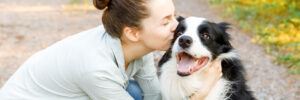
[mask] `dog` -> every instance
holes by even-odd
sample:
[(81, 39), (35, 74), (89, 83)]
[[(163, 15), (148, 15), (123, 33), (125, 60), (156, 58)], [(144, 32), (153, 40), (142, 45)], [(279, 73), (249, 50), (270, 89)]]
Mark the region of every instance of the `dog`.
[(205, 80), (201, 80), (200, 74), (202, 70), (206, 68), (210, 65), (213, 60), (217, 59), (221, 60), (222, 72), (223, 76), (222, 77), (211, 90), (206, 97), (205, 100), (255, 100), (255, 98), (250, 90), (246, 84), (245, 71), (240, 59), (235, 50), (232, 46), (229, 41), (230, 37), (226, 30), (229, 29), (229, 24), (225, 22), (217, 23), (211, 22), (204, 18), (196, 17), (191, 16), (186, 18), (181, 17), (177, 18), (179, 24), (175, 31), (174, 38), (170, 47), (167, 52), (163, 55), (158, 64), (161, 73), (159, 77), (161, 84), (162, 94), (164, 100), (188, 100), (193, 93), (205, 86), (202, 85)]

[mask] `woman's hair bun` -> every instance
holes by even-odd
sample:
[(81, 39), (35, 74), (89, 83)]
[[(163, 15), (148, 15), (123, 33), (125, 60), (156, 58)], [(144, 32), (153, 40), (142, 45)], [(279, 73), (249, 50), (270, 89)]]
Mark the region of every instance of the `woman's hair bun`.
[(109, 3), (111, 0), (93, 0), (93, 3), (96, 8), (100, 10), (101, 10), (107, 7)]

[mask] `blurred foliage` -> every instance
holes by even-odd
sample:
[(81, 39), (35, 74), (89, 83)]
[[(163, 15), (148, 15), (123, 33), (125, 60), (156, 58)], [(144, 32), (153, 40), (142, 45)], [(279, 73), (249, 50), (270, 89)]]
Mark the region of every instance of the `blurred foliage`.
[(72, 0), (68, 3), (73, 4), (91, 4), (92, 2), (92, 0)]
[(69, 4), (64, 6), (64, 9), (67, 10), (73, 10), (86, 12), (85, 11), (95, 10), (95, 8), (92, 3), (92, 0), (70, 0)]
[(276, 57), (275, 62), (278, 64), (284, 64), (288, 66), (291, 73), (296, 74), (300, 74), (300, 14), (300, 0), (211, 0), (211, 4), (218, 8), (223, 8), (224, 12), (223, 16), (232, 18), (238, 21), (239, 26), (244, 29), (252, 32), (256, 35), (252, 40), (252, 42), (257, 43), (266, 47), (266, 52)]

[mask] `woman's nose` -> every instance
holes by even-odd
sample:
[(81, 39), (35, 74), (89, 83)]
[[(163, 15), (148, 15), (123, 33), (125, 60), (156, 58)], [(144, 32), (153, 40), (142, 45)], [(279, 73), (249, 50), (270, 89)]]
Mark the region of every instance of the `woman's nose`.
[(174, 16), (173, 20), (173, 24), (174, 23), (172, 27), (172, 32), (174, 32), (179, 23)]

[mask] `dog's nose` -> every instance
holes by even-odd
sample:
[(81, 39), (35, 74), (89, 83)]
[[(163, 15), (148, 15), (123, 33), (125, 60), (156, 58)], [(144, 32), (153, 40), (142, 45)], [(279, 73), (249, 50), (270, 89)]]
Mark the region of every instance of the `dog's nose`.
[(179, 45), (184, 49), (190, 47), (190, 46), (192, 43), (193, 42), (191, 37), (189, 36), (183, 36), (179, 38)]

